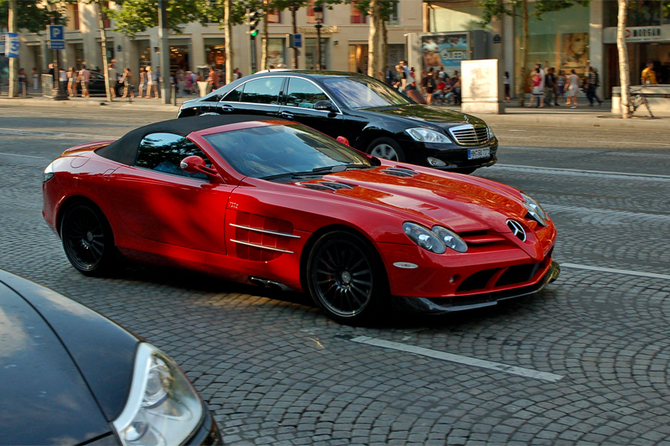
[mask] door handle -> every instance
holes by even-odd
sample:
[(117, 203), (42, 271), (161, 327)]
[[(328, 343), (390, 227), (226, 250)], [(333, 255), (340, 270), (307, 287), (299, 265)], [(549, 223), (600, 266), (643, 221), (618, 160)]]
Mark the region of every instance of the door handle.
[(229, 105), (222, 105), (221, 108), (224, 112), (233, 112), (235, 108)]
[(280, 116), (281, 116), (287, 119), (294, 119), (294, 114), (288, 112), (282, 111), (284, 112), (280, 112)]

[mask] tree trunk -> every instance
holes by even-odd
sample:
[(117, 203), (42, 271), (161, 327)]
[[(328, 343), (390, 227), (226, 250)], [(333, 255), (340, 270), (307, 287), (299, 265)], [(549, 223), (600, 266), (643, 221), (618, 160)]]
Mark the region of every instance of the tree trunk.
[(262, 8), (264, 16), (263, 17), (263, 27), (262, 50), (262, 54), (260, 70), (265, 70), (269, 69), (268, 58), (268, 44), (269, 46), (268, 37), (268, 17), (270, 10), (270, 8), (268, 0), (263, 0), (263, 6)]
[(525, 96), (526, 78), (525, 73), (526, 73), (529, 38), (529, 17), (527, 0), (522, 0), (522, 29), (523, 27), (520, 53), (520, 78), (517, 86), (517, 90), (519, 97), (518, 105), (522, 108), (525, 104)]
[[(18, 59), (13, 57), (9, 59), (9, 74), (8, 97), (13, 98), (18, 97), (19, 90), (18, 79)], [(10, 0), (8, 18), (8, 32), (14, 33), (18, 32), (17, 17), (18, 0)]]
[(382, 67), (383, 75), (380, 80), (385, 81), (386, 72), (388, 57), (388, 31), (386, 23), (383, 19), (380, 22), (381, 26), (382, 36), (382, 46), (380, 66)]
[(622, 114), (622, 118), (627, 119), (631, 117), (630, 105), (630, 84), (628, 60), (627, 45), (625, 36), (625, 32), (627, 11), (627, 0), (618, 0), (618, 14), (617, 37), (617, 45), (619, 60), (619, 64), (621, 91), (621, 103), (620, 107)]
[(381, 6), (378, 0), (371, 0), (369, 12), (370, 19), (368, 49), (368, 76), (378, 78), (379, 66), (379, 35), (378, 30), (380, 18)]
[[(296, 17), (297, 7), (295, 6), (291, 6), (293, 33), (294, 35), (297, 34), (297, 24)], [(294, 48), (294, 52), (293, 67), (294, 69), (298, 69), (298, 48)]]
[(233, 71), (235, 67), (234, 64), (233, 37), (233, 25), (231, 19), (232, 0), (224, 0), (224, 31), (226, 59), (225, 63), (226, 75), (226, 83), (231, 83), (234, 79), (234, 75)]
[[(106, 96), (108, 102), (112, 102), (113, 99), (111, 95), (111, 81), (109, 78), (109, 67), (107, 53), (107, 46), (106, 29), (105, 31), (103, 12), (102, 5), (97, 1), (98, 15), (98, 21), (100, 29), (101, 37), (102, 56), (103, 62), (103, 72), (105, 83)], [(165, 68), (162, 69), (165, 71)]]

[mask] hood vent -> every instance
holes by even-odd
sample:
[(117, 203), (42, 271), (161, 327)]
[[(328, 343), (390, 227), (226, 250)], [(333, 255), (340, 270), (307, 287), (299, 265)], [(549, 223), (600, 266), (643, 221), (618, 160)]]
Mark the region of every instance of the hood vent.
[(463, 126), (452, 127), (448, 129), (457, 144), (467, 146), (477, 146), (486, 144), (488, 141), (488, 132), (485, 125), (475, 125), (468, 124)]
[(415, 171), (410, 169), (404, 168), (392, 167), (394, 168), (388, 168), (382, 171), (383, 173), (394, 176), (401, 177), (409, 178), (419, 174)]
[(315, 190), (330, 191), (335, 191), (345, 189), (349, 190), (354, 188), (354, 186), (345, 183), (337, 182), (320, 181), (316, 183), (303, 183), (302, 185), (307, 188)]

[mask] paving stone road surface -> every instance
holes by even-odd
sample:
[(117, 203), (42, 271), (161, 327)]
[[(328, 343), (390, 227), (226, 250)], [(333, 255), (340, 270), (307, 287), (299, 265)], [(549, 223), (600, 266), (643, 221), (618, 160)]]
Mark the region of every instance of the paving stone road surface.
[(182, 366), (213, 411), (227, 445), (383, 445), (670, 444), (670, 342), (670, 139), (667, 134), (625, 129), (590, 129), (561, 147), (564, 128), (536, 128), (525, 124), (493, 126), (501, 139), (500, 164), (475, 174), (517, 186), (541, 201), (560, 229), (555, 258), (564, 265), (561, 277), (544, 292), (495, 307), (440, 317), (398, 315), (369, 328), (352, 328), (329, 321), (303, 295), (277, 294), (184, 271), (130, 265), (113, 277), (100, 279), (81, 276), (67, 262), (58, 239), (40, 218), (42, 169), (65, 148), (81, 142), (118, 137), (137, 125), (174, 116), (174, 111), (93, 110), (73, 116), (63, 108), (0, 107), (0, 267), (62, 292), (121, 323), (172, 355)]

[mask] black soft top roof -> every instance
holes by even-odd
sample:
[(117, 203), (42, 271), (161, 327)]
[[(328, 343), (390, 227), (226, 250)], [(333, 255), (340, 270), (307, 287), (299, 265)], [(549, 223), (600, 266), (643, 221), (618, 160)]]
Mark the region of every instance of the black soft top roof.
[(154, 133), (171, 133), (184, 136), (194, 132), (213, 127), (240, 122), (270, 120), (282, 120), (268, 117), (264, 117), (256, 115), (209, 115), (205, 116), (190, 117), (159, 122), (144, 126), (131, 131), (116, 141), (102, 148), (95, 150), (97, 154), (106, 158), (128, 165), (134, 165), (136, 161), (138, 148), (140, 143), (145, 136)]

